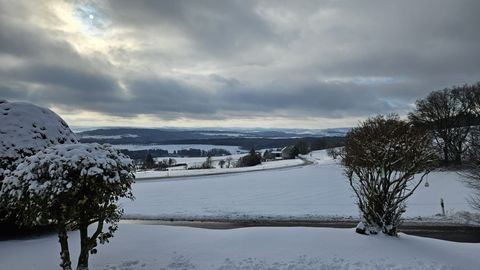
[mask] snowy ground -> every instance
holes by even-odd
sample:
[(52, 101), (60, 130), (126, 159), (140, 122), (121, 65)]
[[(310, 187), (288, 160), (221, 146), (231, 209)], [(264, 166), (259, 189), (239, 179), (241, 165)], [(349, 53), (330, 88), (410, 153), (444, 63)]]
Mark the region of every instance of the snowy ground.
[[(246, 228), (231, 230), (212, 230), (182, 227), (121, 224), (111, 243), (100, 247), (97, 255), (92, 255), (90, 262), (91, 269), (119, 270), (198, 269), (241, 270), (285, 269), (292, 270), (343, 269), (444, 269), (472, 270), (480, 268), (480, 244), (457, 243), (411, 236), (402, 234), (397, 238), (382, 235), (372, 236), (365, 236), (354, 233), (353, 229), (309, 228)], [(34, 239), (0, 242), (0, 269), (10, 270), (15, 269), (30, 270), (59, 269), (59, 245), (55, 234)], [(69, 235), (72, 259), (76, 263), (79, 243), (78, 232), (73, 232)]]
[[(259, 171), (268, 169), (281, 168), (296, 166), (303, 164), (304, 162), (300, 159), (268, 161), (256, 166), (249, 167), (235, 168), (235, 163), (246, 154), (243, 154), (237, 154), (226, 156), (216, 156), (211, 158), (213, 169), (197, 169), (187, 170), (182, 167), (173, 167), (169, 169), (169, 171), (140, 170), (135, 173), (137, 180), (156, 178), (191, 176), (213, 175), (244, 172)], [(315, 151), (310, 154), (302, 156), (302, 158), (318, 164), (332, 164), (336, 163), (329, 158), (324, 150)], [(182, 163), (187, 164), (189, 168), (195, 167), (199, 167), (206, 161), (205, 157), (181, 157), (177, 158), (174, 158), (177, 164)], [(225, 164), (223, 169), (219, 164), (219, 160), (226, 160), (227, 158), (231, 158), (231, 166), (227, 168)], [(169, 158), (155, 158), (155, 160), (160, 161)]]
[[(188, 165), (188, 168), (201, 167), (204, 162), (206, 161), (207, 157), (173, 157), (177, 164), (179, 164), (183, 163)], [(243, 154), (237, 154), (222, 156), (215, 156), (211, 157), (211, 165), (215, 168), (221, 168), (221, 167), (219, 163), (222, 159), (226, 162), (227, 159), (231, 159), (230, 163), (230, 167), (234, 167), (235, 163), (242, 157), (246, 155), (245, 153)], [(168, 157), (159, 157), (153, 159), (157, 161), (157, 162), (165, 160), (168, 160)], [(223, 168), (226, 168), (227, 164), (224, 164)], [(175, 167), (172, 168), (175, 169)]]
[[(99, 253), (91, 257), (91, 269), (113, 270), (152, 269), (201, 269), (240, 270), (287, 269), (291, 270), (344, 269), (480, 269), (480, 244), (457, 243), (400, 234), (398, 238), (388, 237), (383, 235), (365, 236), (354, 233), (353, 229), (314, 228), (296, 227), (285, 228), (275, 227), (244, 228), (231, 230), (214, 230), (156, 225), (120, 224), (118, 232), (109, 245), (99, 247)], [(135, 202), (121, 201), (126, 211), (126, 217), (148, 218), (211, 219), (321, 219), (359, 217), (351, 191), (339, 165), (326, 157), (324, 151), (304, 156), (315, 165), (246, 173), (139, 181), (134, 186), (134, 193), (137, 198)], [(462, 183), (459, 176), (453, 172), (435, 172), (428, 177), (429, 187), (422, 185), (408, 202), (407, 218), (431, 217), (440, 212), (440, 198), (444, 199), (447, 211), (451, 216), (458, 211), (471, 210), (465, 199), (470, 192)], [(35, 239), (6, 241), (0, 241), (0, 270), (21, 269), (59, 269), (59, 245), (55, 235), (47, 235)], [(70, 243), (73, 262), (77, 259), (79, 241), (78, 232), (71, 232)]]
[[(136, 198), (134, 202), (122, 201), (127, 218), (197, 219), (307, 219), (358, 218), (358, 212), (352, 192), (340, 166), (327, 158), (324, 151), (307, 156), (316, 164), (300, 167), (254, 172), (243, 174), (223, 175), (141, 181), (134, 185), (133, 191)], [(413, 196), (407, 201), (407, 211), (404, 216), (416, 220), (428, 218), (435, 221), (450, 222), (466, 222), (458, 217), (458, 211), (472, 211), (466, 200), (471, 191), (461, 182), (459, 175), (454, 172), (434, 172), (428, 178), (429, 188), (422, 184)], [(444, 200), (448, 218), (434, 217), (441, 212), (440, 201), (442, 197)]]
[[(137, 179), (139, 180), (147, 178), (164, 177), (196, 176), (236, 173), (244, 172), (259, 171), (276, 168), (281, 168), (301, 165), (305, 162), (299, 159), (293, 159), (291, 160), (283, 160), (264, 162), (261, 164), (256, 166), (236, 168), (224, 168), (204, 169), (182, 170), (158, 171), (139, 171), (135, 173)], [(176, 159), (178, 163), (188, 162), (189, 166), (196, 165), (200, 165), (206, 158), (185, 158), (183, 159)], [(217, 161), (213, 161), (214, 165), (217, 166)], [(218, 158), (226, 158), (224, 157), (215, 157)]]

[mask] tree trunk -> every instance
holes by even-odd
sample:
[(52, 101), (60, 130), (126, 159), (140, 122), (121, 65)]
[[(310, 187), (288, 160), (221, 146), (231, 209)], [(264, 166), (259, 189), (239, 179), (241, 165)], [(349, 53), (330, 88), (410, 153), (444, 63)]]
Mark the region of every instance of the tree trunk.
[(457, 151), (456, 156), (456, 162), (457, 164), (461, 164), (462, 162), (462, 155), (463, 151), (462, 142), (459, 142)]
[(456, 153), (455, 164), (459, 165), (463, 162), (462, 161), (461, 153)]
[(77, 270), (87, 270), (88, 268), (89, 253), (90, 247), (89, 239), (88, 234), (88, 226), (84, 224), (79, 225), (80, 235), (80, 240), (81, 248), (79, 257), (78, 261)]
[(392, 226), (390, 227), (384, 227), (383, 229), (383, 233), (388, 235), (391, 236), (397, 236), (398, 234), (397, 235), (397, 230), (396, 226)]
[(444, 161), (447, 166), (449, 163), (449, 155), (448, 146), (445, 144), (444, 148), (443, 146), (444, 157)]
[(59, 225), (57, 229), (58, 231), (58, 235), (61, 248), (61, 252), (60, 254), (61, 258), (61, 262), (60, 266), (61, 266), (63, 270), (70, 270), (72, 269), (69, 251), (68, 242), (68, 237), (65, 226), (63, 225)]

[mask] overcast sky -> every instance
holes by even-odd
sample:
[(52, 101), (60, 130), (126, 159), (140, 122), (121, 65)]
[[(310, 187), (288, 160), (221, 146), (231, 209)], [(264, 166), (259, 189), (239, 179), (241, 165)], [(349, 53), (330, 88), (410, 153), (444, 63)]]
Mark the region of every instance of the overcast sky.
[(51, 108), (73, 126), (235, 127), (318, 128), (353, 126), (361, 119), (380, 113), (396, 112), (404, 115), (413, 108), (415, 99), (423, 97), (433, 90), (480, 80), (480, 0), (346, 1), (205, 1), (201, 0), (141, 1), (20, 1), (0, 0), (0, 99), (28, 101)]

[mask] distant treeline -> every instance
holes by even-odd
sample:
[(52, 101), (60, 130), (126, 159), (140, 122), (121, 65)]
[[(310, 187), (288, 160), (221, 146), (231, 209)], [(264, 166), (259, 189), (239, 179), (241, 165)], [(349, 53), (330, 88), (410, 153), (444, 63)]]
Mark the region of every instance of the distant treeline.
[[(302, 141), (306, 143), (311, 151), (343, 146), (344, 142), (344, 137), (323, 137), (319, 138), (315, 137), (307, 137), (303, 138), (275, 139), (240, 138), (196, 140), (168, 141), (164, 144), (198, 144), (221, 145), (239, 146), (243, 149), (247, 150), (254, 149), (268, 149), (281, 148), (297, 144), (297, 142)], [(193, 148), (175, 151), (171, 154), (166, 150), (161, 149), (143, 150), (130, 151), (128, 150), (121, 150), (121, 152), (129, 156), (133, 159), (144, 159), (148, 153), (154, 158), (161, 157), (196, 157), (219, 156), (230, 155), (231, 153), (224, 149), (216, 148), (208, 151)]]
[[(339, 137), (313, 137), (291, 138), (274, 139), (268, 138), (234, 138), (212, 139), (196, 139), (155, 141), (141, 140), (139, 138), (135, 138), (135, 144), (150, 144), (154, 143), (159, 144), (200, 144), (219, 145), (238, 146), (244, 150), (257, 149), (280, 148), (295, 144), (298, 140), (304, 140), (311, 144), (319, 144), (316, 142), (322, 142), (327, 145), (324, 148), (343, 146), (344, 137), (337, 136)], [(97, 143), (123, 144), (121, 139), (81, 139), (81, 142), (86, 143), (99, 142)], [(132, 138), (125, 138), (129, 140)]]
[(119, 150), (123, 153), (127, 155), (131, 158), (137, 160), (143, 160), (149, 153), (153, 158), (164, 157), (199, 157), (218, 156), (222, 156), (231, 155), (231, 153), (225, 149), (215, 148), (207, 151), (199, 149), (189, 148), (191, 149), (185, 149), (174, 151), (170, 153), (166, 150), (161, 149), (141, 150), (130, 151), (128, 150)]
[(128, 156), (132, 159), (136, 160), (145, 159), (145, 158), (147, 155), (148, 154), (153, 155), (151, 156), (155, 158), (160, 157), (169, 157), (169, 155), (168, 151), (160, 149), (145, 150), (141, 150), (131, 151), (122, 149), (122, 150), (119, 151)]
[(98, 129), (79, 133), (80, 141), (84, 143), (91, 143), (93, 142), (114, 144), (203, 144), (218, 145), (239, 146), (243, 149), (249, 151), (250, 149), (281, 148), (294, 144), (301, 139), (307, 140), (309, 143), (320, 138), (326, 138), (327, 142), (335, 145), (342, 141), (345, 133), (341, 130), (337, 131), (326, 131), (327, 135), (308, 135), (287, 131), (260, 130), (243, 132), (239, 131), (194, 130), (162, 129), (126, 128), (110, 128), (108, 129)]
[[(204, 140), (215, 139), (229, 139), (234, 141), (238, 138), (268, 138), (273, 140), (282, 138), (285, 139), (298, 137), (298, 133), (286, 131), (275, 131), (271, 130), (249, 131), (244, 132), (240, 131), (195, 130), (161, 129), (131, 128), (109, 128), (107, 129), (98, 129), (79, 133), (80, 140), (87, 143), (92, 142), (97, 142), (115, 144), (164, 144), (168, 141), (183, 142), (184, 145), (190, 140)], [(328, 136), (342, 136), (346, 133), (340, 130), (327, 130)], [(319, 135), (311, 135), (311, 137), (323, 137)], [(232, 146), (237, 144), (228, 144)]]

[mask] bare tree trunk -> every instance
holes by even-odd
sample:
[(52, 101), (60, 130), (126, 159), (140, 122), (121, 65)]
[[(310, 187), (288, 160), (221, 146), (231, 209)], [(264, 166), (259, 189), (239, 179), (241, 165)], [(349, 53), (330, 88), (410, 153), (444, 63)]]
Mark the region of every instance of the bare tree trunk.
[(61, 262), (60, 266), (61, 266), (63, 270), (72, 270), (71, 263), (69, 250), (68, 243), (68, 237), (65, 226), (63, 225), (59, 225), (57, 229), (58, 231), (58, 235), (61, 248), (61, 252), (60, 254), (61, 258)]
[(447, 166), (449, 163), (449, 155), (448, 146), (445, 144), (444, 148), (443, 146), (444, 157), (444, 161)]
[(462, 162), (463, 147), (462, 147), (464, 140), (463, 140), (459, 142), (458, 143), (458, 147), (456, 155), (456, 162), (457, 164), (461, 164)]
[(81, 249), (78, 261), (77, 270), (87, 270), (88, 268), (89, 253), (90, 247), (89, 239), (88, 234), (88, 226), (84, 224), (79, 225)]

